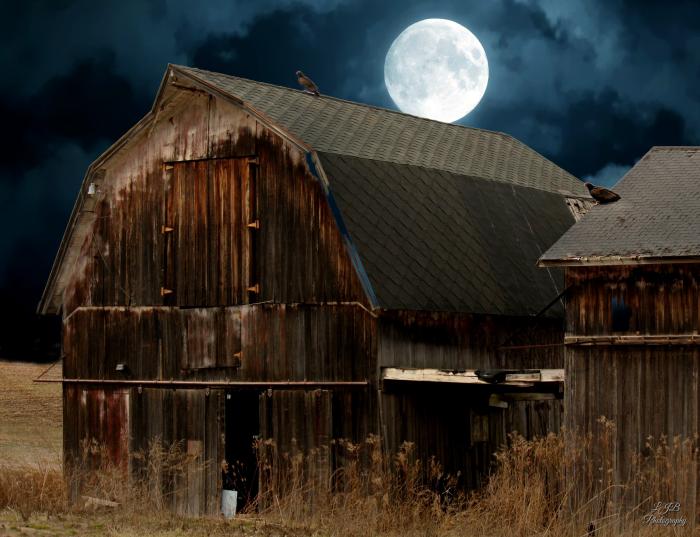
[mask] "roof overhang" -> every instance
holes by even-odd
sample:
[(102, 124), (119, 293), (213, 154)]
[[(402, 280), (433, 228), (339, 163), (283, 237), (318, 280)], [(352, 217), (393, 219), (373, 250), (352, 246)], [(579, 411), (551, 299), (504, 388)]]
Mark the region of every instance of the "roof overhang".
[(613, 266), (636, 265), (667, 264), (696, 263), (700, 263), (700, 256), (696, 255), (692, 256), (654, 256), (633, 255), (629, 256), (607, 256), (573, 257), (558, 259), (539, 259), (537, 265), (540, 267), (561, 267), (584, 266)]

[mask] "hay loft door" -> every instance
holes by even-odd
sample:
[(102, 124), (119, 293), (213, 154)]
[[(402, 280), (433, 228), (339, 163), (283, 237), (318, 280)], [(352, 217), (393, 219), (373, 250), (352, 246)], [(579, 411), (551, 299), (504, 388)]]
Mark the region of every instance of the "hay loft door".
[(165, 164), (165, 199), (161, 232), (164, 236), (163, 285), (161, 292), (164, 305), (198, 307), (244, 304), (258, 301), (259, 291), (256, 251), (257, 241), (256, 235), (260, 227), (256, 208), (255, 171), (254, 159), (246, 158), (183, 161)]

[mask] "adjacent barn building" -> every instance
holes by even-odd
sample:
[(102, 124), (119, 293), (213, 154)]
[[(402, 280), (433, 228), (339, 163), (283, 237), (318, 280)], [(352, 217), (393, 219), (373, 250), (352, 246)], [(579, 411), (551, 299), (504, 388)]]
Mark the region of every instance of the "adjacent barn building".
[[(130, 455), (156, 437), (167, 443), (181, 440), (187, 451), (210, 461), (242, 461), (250, 468), (249, 483), (254, 483), (253, 438), (271, 438), (281, 450), (326, 448), (334, 437), (358, 440), (377, 433), (390, 453), (404, 441), (414, 441), (421, 457), (435, 456), (468, 487), (478, 486), (506, 432), (515, 429), (529, 436), (559, 429), (561, 411), (563, 309), (558, 298), (564, 287), (560, 270), (538, 270), (536, 260), (571, 226), (589, 201), (580, 181), (509, 135), (436, 122), (370, 106), (186, 67), (169, 65), (151, 111), (89, 167), (39, 307), (42, 313), (62, 313), (64, 366), (64, 442), (66, 458), (80, 458), (80, 445), (89, 440), (105, 445), (114, 460), (133, 465)], [(191, 475), (173, 496), (173, 508), (187, 513), (214, 512), (221, 484), (218, 463), (202, 474)], [(329, 472), (338, 464), (329, 449), (320, 471)]]
[[(655, 147), (648, 152), (614, 188), (622, 196), (620, 201), (594, 207), (540, 258), (541, 267), (566, 267), (567, 302), (565, 422), (570, 430), (596, 437), (602, 433), (598, 419), (602, 416), (614, 421), (612, 459), (615, 485), (627, 484), (635, 471), (636, 455), (649, 455), (649, 436), (658, 442), (662, 436), (695, 441), (700, 433), (700, 349), (700, 147)], [(697, 511), (698, 475), (697, 460), (692, 458), (686, 467), (674, 467), (662, 478), (670, 481), (670, 497), (653, 499), (662, 502), (680, 501), (682, 505), (681, 515), (693, 522)], [(644, 499), (621, 488), (633, 506)]]

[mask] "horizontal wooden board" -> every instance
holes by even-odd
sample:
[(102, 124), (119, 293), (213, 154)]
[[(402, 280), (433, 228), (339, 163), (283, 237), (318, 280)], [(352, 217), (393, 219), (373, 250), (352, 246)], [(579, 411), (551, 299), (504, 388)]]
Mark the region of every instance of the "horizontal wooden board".
[(258, 304), (225, 308), (194, 308), (144, 307), (134, 308), (114, 307), (78, 309), (64, 321), (64, 377), (78, 379), (168, 380), (189, 381), (365, 381), (373, 379), (375, 370), (376, 342), (374, 317), (358, 305), (298, 305)]
[[(482, 380), (476, 375), (476, 370), (455, 371), (432, 369), (383, 368), (381, 378), (388, 381), (419, 382), (491, 385), (493, 384)], [(542, 369), (532, 373), (506, 373), (505, 380), (498, 385), (517, 385), (523, 382), (534, 382), (543, 383), (564, 381), (565, 374), (563, 369)]]
[(567, 269), (567, 285), (570, 289), (567, 295), (567, 335), (574, 337), (588, 337), (602, 335), (631, 336), (696, 335), (700, 329), (700, 264), (690, 264), (571, 268)]

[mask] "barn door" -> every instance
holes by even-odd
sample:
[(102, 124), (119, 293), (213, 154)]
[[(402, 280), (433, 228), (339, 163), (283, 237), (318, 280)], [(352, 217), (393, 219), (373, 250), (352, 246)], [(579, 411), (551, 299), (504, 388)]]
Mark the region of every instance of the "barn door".
[(165, 236), (163, 266), (163, 304), (194, 307), (233, 305), (256, 301), (259, 290), (257, 286), (256, 233), (260, 226), (257, 220), (253, 166), (250, 158), (185, 161), (166, 165), (166, 181), (164, 215), (161, 231)]

